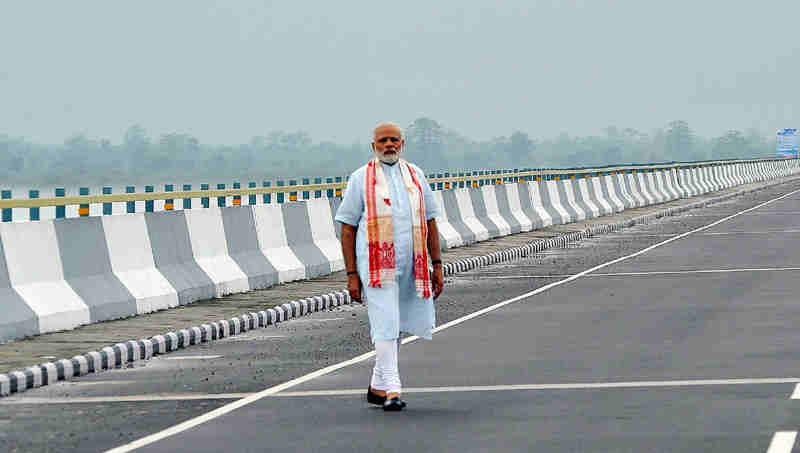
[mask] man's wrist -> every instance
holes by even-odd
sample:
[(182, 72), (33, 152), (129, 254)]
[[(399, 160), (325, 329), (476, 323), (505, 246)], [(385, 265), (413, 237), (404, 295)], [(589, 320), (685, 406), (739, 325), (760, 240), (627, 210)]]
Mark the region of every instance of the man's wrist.
[(437, 265), (442, 266), (442, 261), (439, 259), (436, 259), (432, 260), (432, 265), (435, 266)]

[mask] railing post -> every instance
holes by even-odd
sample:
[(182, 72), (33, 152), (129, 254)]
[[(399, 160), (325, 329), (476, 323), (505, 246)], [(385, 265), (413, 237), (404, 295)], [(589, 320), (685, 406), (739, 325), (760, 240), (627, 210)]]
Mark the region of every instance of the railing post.
[[(263, 203), (266, 204), (270, 204), (271, 202), (271, 193), (264, 193), (263, 196)], [(263, 181), (263, 187), (268, 187), (272, 186), (270, 181)]]
[[(233, 206), (241, 206), (241, 194), (239, 194), (233, 196)], [(239, 182), (233, 182), (233, 188), (236, 189), (241, 189), (241, 186)]]
[[(283, 192), (278, 192), (280, 193), (277, 193), (276, 201), (279, 205), (284, 203), (284, 194)], [(283, 180), (280, 180), (276, 181), (276, 186), (278, 187), (282, 187), (284, 186), (284, 182)]]
[[(80, 217), (85, 217), (89, 216), (89, 213), (90, 209), (89, 204), (81, 204), (80, 203), (78, 212)], [(89, 194), (89, 188), (84, 187), (80, 187), (82, 188), (79, 188), (79, 195), (84, 196), (88, 196)]]
[[(295, 191), (289, 193), (289, 201), (297, 201), (298, 199), (297, 195), (297, 191)], [(289, 186), (295, 186), (297, 185), (297, 181), (295, 180), (290, 180), (289, 182)]]
[[(226, 197), (224, 196), (218, 196), (217, 199), (217, 203), (219, 208), (225, 207), (226, 203)], [(217, 184), (217, 190), (224, 190), (225, 188), (225, 184)]]
[[(55, 208), (55, 215), (56, 219), (62, 219), (66, 217), (66, 210), (64, 205), (56, 205)], [(55, 188), (55, 197), (65, 197), (65, 188)]]
[[(133, 201), (129, 201), (127, 202), (126, 203), (126, 212), (129, 213), (135, 213), (136, 209), (135, 207), (137, 202)], [(125, 192), (130, 194), (135, 193), (135, 187), (133, 186), (126, 186)]]
[[(2, 222), (12, 222), (12, 208), (2, 208)], [(7, 199), (11, 199), (13, 193), (9, 190), (2, 190), (0, 193), (0, 199), (6, 200)]]
[[(201, 204), (203, 208), (209, 208), (210, 206), (210, 201), (209, 197), (201, 197)], [(209, 189), (209, 184), (201, 184), (201, 191), (208, 191)]]
[[(190, 210), (192, 207), (191, 200), (192, 202), (191, 198), (184, 198), (183, 201), (183, 209), (186, 210)], [(184, 184), (182, 188), (183, 191), (191, 191), (193, 187), (189, 184)]]
[[(248, 204), (251, 205), (255, 205), (257, 200), (257, 198), (255, 194), (249, 194), (248, 197)], [(248, 188), (256, 188), (256, 183), (254, 182), (249, 182), (248, 184)]]
[[(30, 221), (40, 221), (40, 207), (31, 207), (29, 210)], [(39, 190), (29, 190), (29, 199), (35, 199), (39, 198)]]
[[(145, 212), (150, 212), (150, 213), (154, 212), (154, 200), (146, 200), (145, 203)], [(155, 188), (151, 185), (146, 185), (145, 188), (145, 193), (153, 193)]]
[[(103, 215), (112, 215), (112, 203), (108, 202), (104, 202), (102, 206), (103, 208)], [(112, 188), (107, 186), (106, 186), (102, 188), (102, 191), (103, 195), (111, 195), (112, 193)]]
[[(174, 198), (170, 198), (165, 200), (164, 208), (166, 211), (170, 211), (174, 210)], [(165, 188), (165, 192), (173, 192), (174, 190), (174, 185), (172, 184), (167, 184), (163, 187)]]

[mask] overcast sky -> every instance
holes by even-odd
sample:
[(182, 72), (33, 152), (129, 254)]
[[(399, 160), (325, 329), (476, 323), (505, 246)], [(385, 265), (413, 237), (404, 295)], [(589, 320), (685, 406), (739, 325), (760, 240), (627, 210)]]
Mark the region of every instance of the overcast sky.
[(777, 128), (800, 126), (800, 1), (705, 0), (529, 1), (405, 0), (401, 2), (321, 1), (86, 0), (74, 1), (0, 0), (0, 133), (56, 144), (77, 131), (118, 143), (129, 126), (138, 122), (153, 135), (169, 132), (191, 133), (205, 143), (238, 144), (274, 130), (307, 130), (316, 141), (368, 142), (372, 125), (385, 118), (405, 125), (424, 115), (477, 140), (522, 130), (539, 139), (566, 133), (577, 135), (599, 134), (609, 124), (648, 131), (675, 119), (686, 119), (697, 133), (710, 137), (731, 129), (755, 128), (772, 136)]

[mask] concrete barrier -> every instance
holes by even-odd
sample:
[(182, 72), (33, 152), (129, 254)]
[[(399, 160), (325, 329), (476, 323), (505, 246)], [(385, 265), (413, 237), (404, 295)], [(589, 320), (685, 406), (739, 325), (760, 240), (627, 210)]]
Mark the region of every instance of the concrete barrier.
[(586, 212), (588, 218), (595, 218), (607, 214), (605, 207), (600, 204), (597, 197), (594, 194), (594, 187), (589, 187), (588, 183), (589, 179), (585, 178), (574, 181), (576, 200), (585, 207), (584, 212)]
[(282, 283), (306, 278), (305, 266), (289, 246), (281, 205), (268, 204), (270, 205), (260, 205), (251, 207), (259, 250), (278, 274), (278, 282)]
[[(522, 200), (520, 196), (520, 184), (504, 184), (497, 186), (498, 199), (501, 210), (508, 209), (508, 213), (520, 226), (520, 232), (527, 232), (532, 230), (534, 222), (528, 215), (522, 205)], [(529, 198), (527, 203), (530, 203)]]
[(220, 297), (231, 294), (245, 292), (249, 290), (248, 278), (228, 253), (225, 231), (220, 208), (210, 208), (208, 209), (188, 210), (184, 211), (194, 261), (213, 282), (215, 290), (214, 297)]
[[(448, 223), (457, 234), (458, 238), (453, 239), (453, 244), (460, 244), (455, 246), (467, 245), (476, 242), (476, 234), (467, 224), (463, 218), (460, 210), (455, 190), (450, 190), (446, 191), (434, 191), (434, 195), (439, 203), (440, 210), (446, 217)], [(449, 245), (449, 239), (445, 243)]]
[(624, 175), (625, 177), (625, 187), (628, 193), (630, 194), (634, 201), (634, 207), (636, 208), (646, 206), (648, 203), (648, 201), (642, 193), (640, 187), (636, 173), (631, 172)]
[(566, 223), (570, 223), (576, 221), (580, 221), (586, 219), (586, 214), (581, 207), (578, 206), (575, 199), (574, 190), (570, 180), (561, 180), (556, 183), (557, 189), (561, 203), (565, 210), (569, 213), (569, 217)]
[(711, 187), (705, 179), (705, 176), (701, 169), (702, 168), (696, 168), (691, 171), (696, 185), (700, 188), (699, 193), (701, 194), (705, 194), (711, 191)]
[(287, 227), (285, 231), (288, 245), (296, 257), (303, 263), (305, 271), (305, 278), (313, 278), (331, 273), (333, 268), (325, 253), (314, 241), (308, 209), (305, 203), (288, 203), (280, 205), (284, 223)]
[(12, 286), (5, 257), (5, 254), (2, 237), (0, 237), (0, 301), (2, 301), (3, 315), (0, 319), (0, 339), (13, 339), (38, 334), (40, 331), (39, 318), (37, 314), (33, 309)]
[(443, 191), (434, 191), (433, 194), (439, 209), (440, 214), (436, 219), (437, 226), (439, 233), (440, 244), (444, 249), (458, 247), (464, 245), (464, 241), (459, 233), (450, 221), (448, 216), (453, 214), (448, 214), (448, 210), (444, 202)]
[(587, 219), (592, 219), (596, 217), (600, 217), (600, 209), (591, 198), (589, 195), (589, 190), (586, 185), (586, 181), (585, 177), (580, 179), (576, 179), (571, 181), (575, 199), (575, 203), (580, 207)]
[(489, 239), (497, 237), (501, 235), (501, 227), (495, 224), (489, 217), (484, 200), (482, 187), (476, 190), (466, 189), (466, 196), (469, 200), (469, 202), (474, 219), (476, 221), (480, 224), (487, 233)]
[[(19, 296), (34, 314), (39, 334), (43, 333), (73, 328), (91, 322), (90, 309), (66, 281), (64, 277), (61, 256), (53, 221), (0, 224), (0, 237), (2, 241), (9, 282), (13, 292), (6, 293), (12, 297), (8, 303), (12, 307), (18, 302), (13, 293)], [(30, 320), (23, 320), (21, 328), (5, 325), (5, 335), (17, 330), (25, 330), (31, 325)], [(17, 309), (16, 317), (20, 318), (22, 313)], [(13, 339), (5, 337), (0, 340)], [(2, 306), (6, 307), (6, 299)]]
[(543, 206), (541, 196), (539, 192), (539, 182), (523, 182), (518, 185), (521, 206), (527, 216), (532, 222), (532, 229), (536, 229), (548, 226), (553, 224), (552, 216)]
[(596, 176), (598, 177), (593, 177), (586, 181), (590, 195), (601, 210), (601, 215), (611, 215), (622, 210), (621, 203), (618, 208), (611, 199), (603, 183), (605, 176)]
[(482, 205), (485, 210), (485, 216), (491, 224), (495, 225), (497, 229), (497, 236), (506, 236), (520, 231), (520, 227), (515, 220), (504, 218), (499, 209), (497, 195), (496, 186), (492, 185), (485, 185), (480, 188), (481, 194), (475, 193), (479, 197), (473, 197), (473, 202), (478, 199), (477, 205)]
[(699, 194), (704, 194), (710, 192), (711, 188), (705, 180), (705, 176), (701, 168), (695, 168), (690, 170), (693, 180), (699, 188)]
[(177, 292), (156, 268), (153, 256), (151, 244), (143, 213), (117, 216), (102, 216), (103, 229), (105, 236), (105, 243), (108, 247), (110, 264), (113, 272), (134, 298), (136, 302), (136, 314), (142, 314), (173, 307), (179, 305)]
[(675, 184), (676, 180), (676, 173), (675, 169), (669, 169), (671, 170), (660, 172), (660, 173), (663, 186), (669, 195), (671, 200), (679, 199), (684, 197), (676, 186)]
[(250, 208), (233, 207), (220, 209), (227, 248), (227, 255), (245, 275), (247, 280), (247, 285), (251, 290), (267, 288), (280, 282), (279, 271), (269, 260), (261, 250), (258, 239), (256, 227), (254, 210)]
[[(234, 293), (264, 288), (279, 283), (325, 275), (344, 269), (338, 230), (332, 218), (341, 200), (321, 198), (283, 204), (268, 204), (65, 219), (0, 224), (0, 299), (4, 315), (0, 321), (0, 341), (77, 327), (83, 324), (146, 313)], [(531, 229), (611, 214), (627, 209), (739, 185), (798, 173), (797, 161), (785, 162), (750, 163), (597, 176), (573, 180), (536, 181), (437, 191), (433, 192), (440, 209), (439, 226), (443, 248), (451, 248)]]
[(626, 177), (625, 174), (620, 172), (609, 177), (614, 190), (622, 203), (624, 209), (628, 209), (635, 208), (637, 203), (633, 196), (631, 194), (627, 187)]
[(177, 293), (179, 304), (184, 305), (198, 300), (214, 298), (217, 293), (216, 284), (195, 261), (193, 253), (185, 216), (187, 211), (176, 211), (174, 212), (164, 212), (146, 213), (144, 217), (151, 243), (154, 261), (156, 268), (167, 280)]
[(303, 202), (307, 210), (309, 221), (312, 241), (319, 249), (323, 254), (330, 267), (328, 272), (336, 272), (345, 269), (344, 261), (339, 240), (336, 235), (333, 218), (334, 214), (331, 213), (329, 203), (324, 199), (310, 199)]
[(458, 208), (460, 212), (462, 221), (466, 224), (473, 234), (476, 242), (486, 240), (490, 238), (490, 233), (487, 227), (479, 221), (473, 208), (472, 196), (469, 194), (474, 191), (471, 189), (457, 189), (453, 191), (456, 199)]
[(700, 191), (694, 184), (691, 180), (690, 169), (679, 169), (677, 173), (678, 173), (678, 187), (685, 193), (686, 197), (693, 197), (699, 195)]
[(102, 223), (101, 217), (91, 217), (83, 219), (74, 218), (52, 223), (57, 240), (64, 280), (72, 289), (89, 309), (90, 323), (126, 317), (137, 314), (136, 298), (132, 295), (113, 272)]
[(540, 187), (540, 192), (544, 205), (552, 209), (555, 215), (553, 217), (553, 225), (563, 224), (571, 222), (574, 214), (570, 214), (562, 203), (562, 198), (559, 192), (559, 181), (549, 180), (547, 181), (542, 181)]
[(596, 191), (599, 185), (604, 197), (611, 206), (614, 213), (622, 212), (625, 208), (623, 201), (617, 191), (614, 181), (614, 175), (604, 175), (597, 178), (593, 181), (595, 185)]

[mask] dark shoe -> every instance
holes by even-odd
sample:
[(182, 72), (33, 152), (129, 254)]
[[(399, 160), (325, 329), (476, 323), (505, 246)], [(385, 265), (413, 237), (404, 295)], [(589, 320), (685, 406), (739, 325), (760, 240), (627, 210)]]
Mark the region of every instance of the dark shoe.
[(398, 397), (395, 397), (389, 400), (388, 400), (383, 403), (383, 411), (402, 411), (406, 407), (406, 403)]
[(386, 396), (381, 396), (373, 392), (370, 385), (368, 389), (366, 397), (367, 401), (372, 404), (378, 405), (382, 405), (384, 404), (386, 400)]

